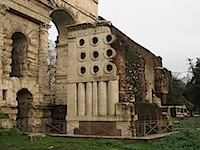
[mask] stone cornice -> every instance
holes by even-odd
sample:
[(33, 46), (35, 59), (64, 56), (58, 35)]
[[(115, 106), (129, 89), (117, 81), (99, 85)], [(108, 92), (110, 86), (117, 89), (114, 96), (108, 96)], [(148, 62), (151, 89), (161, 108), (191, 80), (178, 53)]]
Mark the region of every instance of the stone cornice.
[(50, 19), (50, 17), (48, 16), (43, 15), (45, 14), (38, 14), (38, 11), (36, 11), (32, 8), (30, 8), (23, 4), (18, 1), (12, 0), (2, 0), (1, 3), (1, 4), (6, 6), (10, 6), (9, 11), (13, 12), (14, 13), (20, 14), (24, 17), (26, 17), (33, 21), (37, 23), (42, 22), (48, 23)]
[(90, 23), (84, 23), (80, 24), (70, 25), (66, 27), (68, 31), (75, 31), (84, 29), (93, 28), (100, 26), (111, 26), (112, 25), (110, 21), (98, 21), (100, 22)]

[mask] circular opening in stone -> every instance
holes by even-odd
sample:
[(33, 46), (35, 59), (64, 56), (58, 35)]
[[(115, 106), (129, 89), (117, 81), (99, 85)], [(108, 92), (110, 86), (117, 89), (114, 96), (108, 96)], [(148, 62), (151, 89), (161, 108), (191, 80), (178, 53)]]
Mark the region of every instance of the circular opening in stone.
[(79, 43), (81, 47), (82, 46), (85, 44), (85, 40), (84, 39), (80, 39)]
[(94, 73), (97, 73), (99, 71), (99, 67), (98, 66), (94, 66), (93, 69)]
[(110, 49), (108, 49), (107, 52), (107, 56), (110, 57), (113, 55), (113, 51)]
[(112, 41), (112, 36), (111, 35), (107, 35), (106, 38), (106, 39), (108, 43)]
[(85, 59), (86, 57), (86, 55), (83, 51), (81, 54), (81, 59)]
[(99, 53), (96, 51), (93, 52), (93, 57), (96, 58), (100, 57), (99, 56)]
[(109, 64), (108, 66), (107, 64), (107, 71), (111, 72), (113, 70), (113, 66)]
[(85, 74), (86, 72), (86, 68), (85, 67), (81, 67), (81, 74)]
[(95, 36), (92, 40), (93, 44), (97, 44), (98, 42), (98, 38), (96, 37)]

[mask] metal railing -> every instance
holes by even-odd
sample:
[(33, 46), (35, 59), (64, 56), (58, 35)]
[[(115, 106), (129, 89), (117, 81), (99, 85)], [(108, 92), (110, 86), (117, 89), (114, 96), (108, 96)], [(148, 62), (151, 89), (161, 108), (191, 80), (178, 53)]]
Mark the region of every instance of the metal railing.
[[(50, 133), (66, 134), (70, 133), (74, 133), (77, 135), (99, 135), (100, 132), (102, 132), (108, 136), (119, 136), (119, 134), (116, 130), (116, 126), (112, 126), (112, 124), (105, 124), (102, 128), (102, 125), (98, 125), (97, 123), (90, 122), (85, 126), (84, 130), (75, 126), (74, 126), (73, 122), (68, 123), (65, 121), (61, 122), (60, 122), (52, 124), (46, 123), (46, 127)], [(141, 137), (150, 135), (155, 134), (162, 134), (164, 133), (173, 131), (172, 126), (172, 125), (167, 122), (163, 122), (159, 120), (154, 120), (156, 121), (138, 121), (134, 122), (131, 126), (127, 127), (123, 127), (124, 131), (120, 131), (123, 132), (132, 131), (132, 136), (136, 136)], [(73, 127), (71, 131), (67, 130), (67, 125), (69, 128), (69, 126)], [(75, 133), (75, 130), (77, 130), (79, 131)], [(95, 131), (94, 129), (95, 127)]]
[(162, 134), (164, 133), (173, 131), (172, 126), (172, 125), (166, 122), (160, 121), (161, 120), (157, 120), (153, 121), (143, 121), (135, 122), (135, 126), (136, 130), (135, 129), (136, 133), (136, 136), (146, 136), (154, 134)]
[(46, 130), (50, 133), (67, 134), (65, 133), (67, 133), (66, 129), (68, 128), (66, 128), (67, 122), (65, 121), (60, 121), (56, 122), (53, 122), (53, 124), (47, 123), (46, 124)]

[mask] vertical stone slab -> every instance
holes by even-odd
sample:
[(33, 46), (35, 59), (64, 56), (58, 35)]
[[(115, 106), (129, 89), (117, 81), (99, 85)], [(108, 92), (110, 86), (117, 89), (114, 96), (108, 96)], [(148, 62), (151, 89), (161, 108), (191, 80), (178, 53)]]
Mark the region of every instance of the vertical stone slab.
[(87, 115), (91, 116), (92, 114), (92, 83), (91, 82), (87, 82), (86, 87), (86, 115)]
[(76, 84), (67, 84), (67, 94), (68, 92), (67, 97), (67, 116), (76, 116), (77, 114), (77, 88)]
[(93, 107), (93, 111), (92, 114), (95, 116), (99, 115), (98, 114), (98, 93), (97, 82), (93, 82), (93, 86), (92, 84), (93, 88), (92, 86), (93, 90), (92, 88), (92, 93), (93, 105), (92, 103)]
[(101, 80), (98, 84), (98, 106), (99, 112), (98, 110), (98, 115), (107, 115), (107, 83), (102, 81)]
[(108, 84), (108, 115), (115, 115), (115, 107), (116, 103), (119, 103), (119, 81), (117, 80), (113, 81), (109, 81)]
[(85, 84), (83, 83), (78, 83), (78, 115), (85, 115)]

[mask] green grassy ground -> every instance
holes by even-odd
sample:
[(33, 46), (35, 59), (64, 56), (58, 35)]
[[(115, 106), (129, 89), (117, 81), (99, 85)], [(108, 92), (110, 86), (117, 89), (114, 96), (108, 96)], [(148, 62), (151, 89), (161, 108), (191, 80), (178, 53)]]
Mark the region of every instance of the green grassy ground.
[[(186, 118), (180, 119), (175, 119), (175, 127), (183, 129), (178, 133), (167, 136), (156, 141), (137, 142), (129, 141), (122, 141), (103, 139), (89, 139), (58, 137), (52, 137), (49, 135), (47, 135), (38, 141), (30, 141), (27, 135), (18, 133), (16, 130), (4, 131), (0, 127), (0, 150), (46, 150), (50, 149), (57, 150), (199, 150), (200, 148), (200, 129), (199, 131), (200, 125), (200, 117), (190, 117)], [(6, 118), (6, 116), (1, 116), (2, 118)]]
[(184, 130), (177, 134), (173, 134), (166, 137), (153, 142), (154, 141), (140, 142), (130, 142), (132, 141), (126, 142), (114, 140), (100, 139), (85, 139), (73, 138), (55, 137), (47, 136), (38, 141), (31, 141), (29, 140), (27, 135), (18, 133), (14, 130), (7, 132), (0, 130), (0, 150), (46, 150), (50, 149), (59, 150), (199, 150), (200, 148), (200, 131), (196, 130)]
[(198, 116), (196, 117), (192, 117), (178, 118), (174, 118), (173, 120), (174, 124), (173, 127), (176, 128), (187, 129), (191, 129), (200, 128), (200, 117)]

